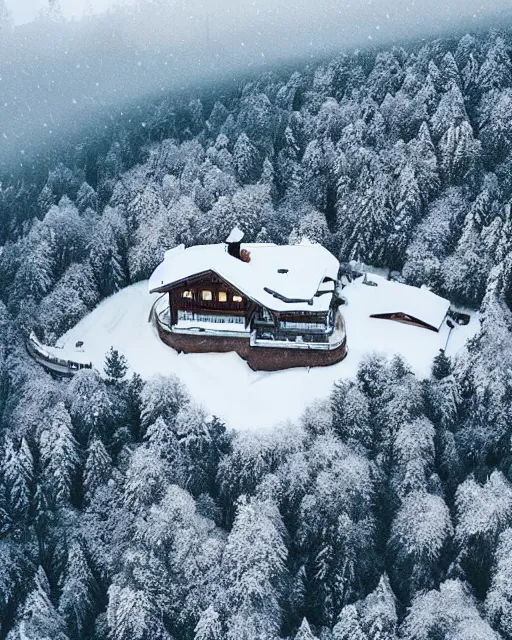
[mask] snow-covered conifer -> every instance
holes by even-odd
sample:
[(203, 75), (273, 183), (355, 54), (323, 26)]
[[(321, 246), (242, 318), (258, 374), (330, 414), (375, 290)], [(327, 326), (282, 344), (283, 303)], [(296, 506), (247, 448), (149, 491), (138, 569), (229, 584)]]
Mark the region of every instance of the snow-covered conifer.
[(256, 615), (260, 621), (262, 632), (273, 633), (278, 631), (281, 619), (281, 601), (283, 580), (285, 576), (287, 551), (283, 538), (284, 528), (277, 508), (271, 503), (254, 500), (248, 501), (244, 499), (239, 504), (236, 517), (223, 555), (222, 572), (224, 577), (228, 610), (230, 615), (227, 621), (228, 637), (232, 626), (238, 624), (238, 615), (246, 619)]
[(48, 411), (43, 417), (43, 422), (39, 438), (39, 451), (42, 470), (42, 476), (46, 494), (56, 506), (63, 506), (70, 500), (74, 482), (79, 463), (78, 446), (73, 434), (71, 419), (63, 403), (59, 403), (54, 409)]
[(153, 451), (141, 445), (133, 454), (131, 458), (130, 465), (126, 473), (124, 493), (124, 502), (126, 507), (135, 512), (142, 510), (144, 508), (149, 507), (160, 499), (166, 488), (167, 471), (163, 462), (160, 458), (155, 456)]
[(209, 606), (202, 614), (195, 628), (194, 640), (222, 640), (222, 626), (220, 620), (219, 615), (212, 606)]
[(502, 37), (498, 37), (489, 49), (480, 69), (478, 80), (479, 87), (482, 92), (490, 91), (495, 88), (509, 87), (512, 81), (512, 64), (510, 58), (509, 48), (508, 48)]
[(84, 467), (83, 478), (84, 487), (86, 498), (91, 500), (96, 490), (108, 480), (112, 471), (112, 461), (102, 441), (96, 436), (87, 447), (87, 455)]
[(363, 603), (361, 611), (361, 622), (363, 630), (368, 640), (393, 640), (397, 637), (396, 633), (398, 618), (396, 608), (396, 599), (390, 585), (387, 575), (383, 575), (380, 580), (375, 590), (366, 597)]
[(247, 184), (256, 181), (259, 177), (258, 173), (260, 172), (261, 166), (257, 150), (249, 139), (246, 133), (242, 133), (238, 138), (235, 144), (233, 154), (234, 163), (238, 180), (243, 184)]
[(65, 622), (52, 603), (50, 597), (50, 589), (47, 577), (43, 569), (40, 566), (35, 576), (33, 589), (28, 595), (19, 612), (19, 619), (7, 637), (10, 640), (70, 640), (67, 634)]
[(436, 140), (440, 139), (451, 126), (457, 126), (467, 119), (467, 115), (462, 94), (456, 84), (452, 84), (451, 88), (442, 96), (436, 111), (432, 117), (431, 123), (433, 136)]
[(474, 598), (465, 585), (458, 580), (447, 580), (440, 585), (439, 590), (434, 590), (418, 595), (413, 602), (401, 627), (401, 637), (405, 640), (428, 640), (439, 633), (442, 637), (479, 638), (487, 640), (498, 640), (499, 636), (481, 616)]
[(496, 629), (509, 639), (512, 635), (512, 529), (507, 528), (500, 536), (498, 545), (495, 556), (495, 565), (490, 587), (486, 596), (485, 606), (487, 615), (489, 620)]
[(344, 606), (340, 613), (336, 624), (333, 629), (333, 640), (365, 640), (366, 638), (361, 627), (360, 617), (357, 608), (352, 604)]
[(109, 382), (115, 383), (123, 380), (128, 370), (128, 364), (126, 358), (115, 349), (111, 347), (105, 358), (104, 372)]
[(310, 626), (306, 618), (304, 618), (300, 626), (295, 635), (295, 640), (318, 640), (311, 630)]
[(98, 588), (96, 581), (90, 569), (80, 542), (75, 541), (70, 546), (58, 609), (65, 620), (71, 637), (81, 637), (93, 615)]
[(390, 544), (394, 552), (395, 561), (393, 567), (397, 585), (403, 590), (403, 594), (408, 597), (416, 593), (433, 587), (439, 570), (439, 562), (441, 554), (452, 534), (452, 529), (448, 507), (441, 497), (429, 494), (423, 491), (413, 491), (405, 497), (392, 525)]
[(161, 613), (157, 609), (147, 593), (141, 590), (136, 590), (130, 587), (120, 587), (113, 584), (109, 589), (109, 599), (107, 613), (110, 640), (172, 640), (170, 636), (163, 625)]
[(161, 417), (167, 422), (174, 424), (178, 410), (189, 401), (187, 390), (181, 382), (176, 376), (155, 376), (145, 384), (141, 394), (141, 415), (143, 426), (147, 429), (148, 426), (156, 422), (157, 418)]
[(439, 354), (434, 358), (432, 368), (432, 375), (435, 379), (440, 380), (450, 375), (452, 371), (451, 359), (447, 357), (444, 350), (440, 350)]
[(2, 469), (3, 480), (5, 484), (7, 492), (7, 503), (9, 510), (14, 518), (22, 520), (25, 519), (29, 512), (32, 490), (32, 485), (34, 478), (34, 470), (33, 457), (28, 444), (25, 438), (23, 438), (18, 448), (15, 447), (13, 442), (9, 439), (5, 442)]

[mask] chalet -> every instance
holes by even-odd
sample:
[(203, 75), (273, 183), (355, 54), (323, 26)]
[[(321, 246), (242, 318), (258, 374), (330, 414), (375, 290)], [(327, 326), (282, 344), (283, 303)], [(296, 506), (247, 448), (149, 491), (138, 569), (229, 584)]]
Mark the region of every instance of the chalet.
[(339, 265), (338, 260), (322, 246), (306, 242), (293, 246), (280, 246), (273, 244), (242, 243), (243, 233), (235, 227), (224, 244), (203, 245), (186, 248), (182, 245), (166, 252), (164, 260), (150, 277), (149, 292), (162, 294), (154, 307), (152, 315), (161, 339), (176, 350), (187, 353), (236, 351), (254, 370), (274, 370), (306, 366), (325, 366), (341, 361), (347, 354), (345, 328), (336, 293)]

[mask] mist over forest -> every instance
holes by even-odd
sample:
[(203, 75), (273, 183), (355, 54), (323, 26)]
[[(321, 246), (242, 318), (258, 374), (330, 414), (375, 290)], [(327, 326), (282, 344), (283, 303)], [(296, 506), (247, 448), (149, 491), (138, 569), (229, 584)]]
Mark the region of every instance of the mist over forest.
[[(473, 3), (394, 6), (392, 30), (383, 29), (385, 5), (354, 6), (336, 21), (326, 18), (328, 4), (316, 3), (318, 12), (281, 8), (291, 29), (286, 35), (272, 3), (250, 5), (264, 14), (265, 29), (259, 34), (248, 13), (236, 14), (246, 53), (224, 35), (235, 31), (223, 12), (235, 7), (224, 2), (205, 24), (202, 5), (145, 2), (73, 23), (63, 20), (56, 4), (35, 22), (13, 28), (1, 2), (0, 83), (0, 155), (0, 637), (5, 640), (512, 640), (512, 118), (512, 31), (505, 19), (486, 25), (503, 3), (487, 3), (484, 16)], [(399, 282), (428, 287), (478, 317), (480, 330), (453, 359), (440, 352), (427, 379), (419, 379), (402, 358), (368, 354), (353, 379), (340, 381), (296, 421), (265, 430), (227, 429), (220, 418), (206, 413), (176, 376), (141, 378), (115, 349), (106, 354), (103, 370), (83, 369), (70, 380), (54, 378), (28, 356), (24, 340), (31, 330), (48, 346), (110, 296), (148, 277), (170, 247), (223, 241), (235, 225), (244, 231), (247, 241), (293, 243), (305, 237), (326, 247), (345, 265), (352, 260), (382, 268)], [(311, 47), (302, 35), (307, 20), (321, 34)], [(339, 46), (341, 20), (347, 29)]]
[(308, 1), (297, 4), (271, 0), (218, 0), (214, 2), (167, 0), (139, 0), (117, 4), (99, 15), (87, 10), (82, 20), (65, 21), (59, 2), (52, 2), (30, 22), (12, 27), (12, 14), (0, 8), (0, 70), (2, 102), (0, 106), (0, 168), (20, 168), (37, 153), (38, 160), (53, 148), (65, 148), (67, 138), (72, 134), (75, 144), (98, 128), (109, 129), (130, 118), (133, 110), (139, 112), (144, 100), (192, 89), (206, 94), (217, 89), (231, 91), (260, 72), (327, 57), (340, 51), (407, 41), (432, 34), (438, 36), (477, 25), (480, 29), (494, 20), (510, 20), (510, 8), (502, 0), (459, 2), (411, 3), (407, 0), (343, 3), (332, 0)]

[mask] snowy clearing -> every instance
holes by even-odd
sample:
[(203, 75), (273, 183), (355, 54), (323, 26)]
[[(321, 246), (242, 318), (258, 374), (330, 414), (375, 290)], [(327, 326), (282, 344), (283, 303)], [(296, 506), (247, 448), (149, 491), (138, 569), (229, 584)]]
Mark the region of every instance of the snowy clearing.
[[(341, 309), (345, 318), (349, 353), (345, 360), (331, 367), (307, 369), (295, 369), (276, 372), (253, 372), (237, 354), (178, 354), (160, 341), (155, 329), (148, 321), (150, 309), (156, 297), (147, 294), (148, 281), (138, 283), (121, 291), (106, 300), (59, 340), (58, 346), (72, 348), (78, 340), (84, 342), (84, 351), (95, 367), (102, 370), (105, 355), (111, 345), (125, 355), (132, 369), (145, 378), (158, 374), (176, 374), (188, 387), (193, 397), (210, 411), (223, 419), (229, 427), (241, 430), (269, 428), (275, 424), (299, 418), (305, 408), (315, 400), (329, 395), (334, 382), (340, 379), (353, 377), (363, 356), (374, 351), (388, 355), (401, 354), (419, 377), (428, 377), (433, 358), (446, 343), (448, 329), (445, 323), (439, 334), (428, 330), (386, 320), (369, 318), (369, 314), (378, 312), (375, 305), (377, 287), (364, 286), (360, 279), (344, 288), (343, 294), (349, 303)], [(479, 323), (475, 312), (468, 327), (455, 327), (449, 340), (447, 354), (452, 355), (462, 347), (466, 340), (478, 331)], [(388, 283), (380, 277), (368, 273), (368, 278), (379, 283), (379, 288), (386, 287)]]

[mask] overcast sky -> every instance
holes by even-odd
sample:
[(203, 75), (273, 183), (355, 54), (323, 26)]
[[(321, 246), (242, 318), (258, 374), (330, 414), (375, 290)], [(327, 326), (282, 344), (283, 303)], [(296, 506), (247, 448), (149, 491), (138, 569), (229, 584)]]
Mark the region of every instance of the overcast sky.
[[(8, 154), (21, 154), (47, 136), (63, 135), (71, 128), (75, 133), (91, 113), (116, 106), (120, 113), (124, 106), (146, 96), (220, 80), (238, 83), (244, 73), (278, 66), (285, 62), (300, 65), (307, 59), (329, 56), (352, 48), (403, 42), (411, 39), (475, 29), (487, 25), (492, 20), (501, 27), (512, 14), (512, 0), (343, 0), (129, 0), (133, 9), (120, 8), (127, 0), (59, 0), (68, 23), (55, 25), (43, 20), (35, 20), (48, 0), (5, 0), (18, 26), (10, 39), (0, 39), (0, 160)], [(86, 21), (79, 20), (87, 4), (99, 16)]]
[[(6, 0), (6, 4), (16, 24), (22, 24), (33, 20), (47, 4), (47, 0)], [(71, 19), (78, 19), (82, 16), (87, 0), (60, 0), (61, 7), (66, 18)], [(98, 12), (104, 11), (109, 8), (114, 4), (114, 0), (90, 0), (90, 5), (93, 11)]]

